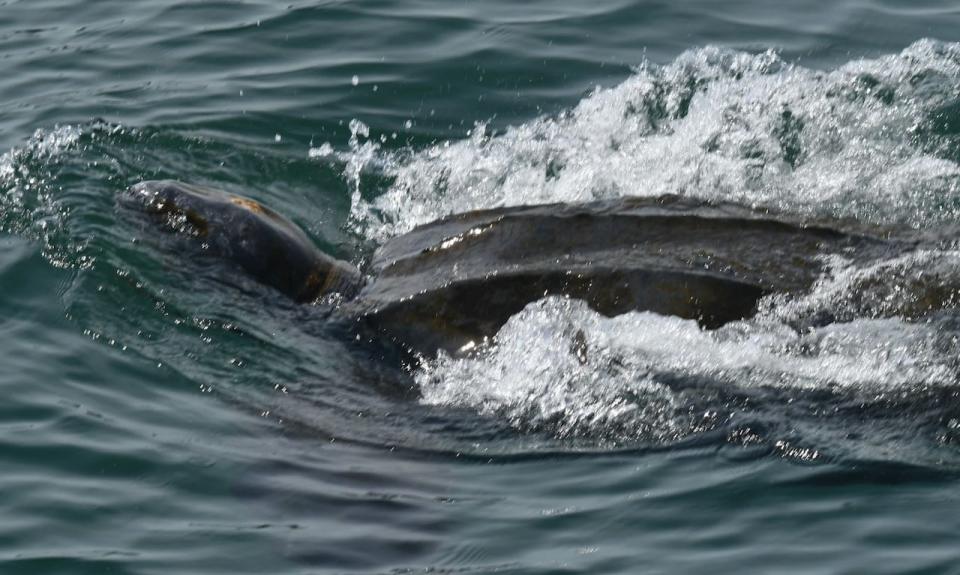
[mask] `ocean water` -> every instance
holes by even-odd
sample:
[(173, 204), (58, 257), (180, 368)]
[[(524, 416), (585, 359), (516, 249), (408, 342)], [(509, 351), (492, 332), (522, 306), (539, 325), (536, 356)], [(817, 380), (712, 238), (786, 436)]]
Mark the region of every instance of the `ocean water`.
[[(448, 214), (489, 207), (676, 193), (867, 225), (947, 229), (960, 214), (960, 5), (946, 1), (840, 0), (836, 2), (682, 1), (372, 1), (0, 0), (0, 430), (0, 574), (474, 573), (960, 573), (960, 314), (951, 309), (916, 320), (903, 317), (920, 286), (960, 283), (960, 246), (948, 235), (936, 246), (866, 267), (838, 258), (807, 295), (766, 299), (755, 318), (705, 332), (689, 321), (642, 312), (605, 319), (577, 301), (545, 297), (511, 318), (494, 340), (468, 358), (431, 357), (411, 370), (373, 346), (345, 339), (315, 306), (299, 306), (219, 266), (163, 249), (117, 202), (119, 192), (144, 179), (171, 178), (213, 186), (259, 199), (299, 223), (323, 249), (361, 265), (387, 239)], [(570, 352), (578, 341), (590, 345), (587, 359)]]

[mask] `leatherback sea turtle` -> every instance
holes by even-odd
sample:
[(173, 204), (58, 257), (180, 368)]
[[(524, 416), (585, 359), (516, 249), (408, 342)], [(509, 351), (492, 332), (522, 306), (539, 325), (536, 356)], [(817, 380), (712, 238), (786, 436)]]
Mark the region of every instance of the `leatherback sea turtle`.
[[(553, 294), (585, 300), (595, 311), (611, 316), (640, 309), (692, 319), (708, 330), (753, 315), (762, 296), (773, 293), (801, 293), (823, 274), (825, 256), (842, 255), (862, 263), (887, 259), (916, 248), (920, 240), (867, 229), (850, 222), (832, 222), (829, 226), (727, 203), (708, 203), (683, 197), (631, 198), (576, 204), (557, 204), (499, 208), (452, 215), (419, 227), (380, 246), (364, 271), (322, 252), (297, 225), (258, 202), (218, 190), (172, 181), (145, 181), (129, 188), (126, 199), (179, 233), (195, 236), (205, 250), (241, 267), (248, 275), (302, 303), (336, 295), (338, 311), (358, 324), (419, 353), (432, 353), (441, 348), (453, 354), (495, 334), (508, 318), (534, 300)], [(936, 293), (919, 298), (917, 306), (933, 308), (944, 304)]]

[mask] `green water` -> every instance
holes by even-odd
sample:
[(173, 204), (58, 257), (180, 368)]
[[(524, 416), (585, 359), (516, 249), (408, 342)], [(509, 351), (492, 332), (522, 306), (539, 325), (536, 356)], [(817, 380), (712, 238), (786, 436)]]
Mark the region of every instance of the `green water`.
[[(346, 338), (316, 306), (296, 306), (217, 263), (172, 249), (116, 202), (118, 193), (142, 179), (173, 178), (219, 187), (261, 200), (297, 222), (325, 249), (361, 265), (381, 241), (445, 214), (492, 206), (676, 193), (878, 225), (945, 226), (960, 216), (960, 11), (952, 2), (857, 0), (834, 2), (356, 2), (0, 0), (0, 305), (0, 573), (743, 573), (960, 573), (958, 317), (951, 309), (917, 322), (887, 312), (917, 278), (960, 278), (960, 256), (950, 237), (936, 250), (871, 269), (837, 266), (806, 300), (773, 303), (765, 319), (711, 335), (678, 320), (640, 313), (609, 320), (571, 304), (541, 301), (503, 327), (497, 348), (471, 360), (436, 358), (407, 371), (383, 347)], [(570, 363), (566, 337), (578, 329), (609, 362)], [(796, 318), (828, 316), (839, 322), (798, 334), (784, 327)]]

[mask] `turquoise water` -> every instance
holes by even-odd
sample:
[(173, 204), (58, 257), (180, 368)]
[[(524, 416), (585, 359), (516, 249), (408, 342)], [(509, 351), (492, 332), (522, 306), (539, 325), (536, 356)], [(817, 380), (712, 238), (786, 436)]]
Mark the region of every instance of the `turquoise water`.
[[(361, 265), (384, 240), (445, 214), (492, 206), (676, 193), (874, 224), (935, 228), (957, 220), (960, 202), (960, 10), (955, 3), (864, 0), (831, 2), (356, 2), (0, 0), (0, 311), (0, 573), (701, 573), (705, 572), (958, 573), (960, 395), (959, 318), (951, 309), (917, 322), (895, 313), (914, 283), (960, 277), (960, 254), (953, 243), (866, 269), (842, 261), (803, 299), (767, 302), (759, 318), (709, 334), (682, 320), (642, 313), (606, 319), (574, 303), (545, 299), (504, 325), (496, 346), (471, 359), (432, 358), (411, 372), (373, 346), (344, 339), (312, 306), (297, 306), (213, 263), (168, 251), (117, 203), (117, 193), (141, 179), (176, 178), (247, 194), (293, 218), (325, 249)], [(570, 359), (571, 332), (601, 351), (585, 364)], [(789, 322), (825, 314), (839, 321), (798, 334)]]

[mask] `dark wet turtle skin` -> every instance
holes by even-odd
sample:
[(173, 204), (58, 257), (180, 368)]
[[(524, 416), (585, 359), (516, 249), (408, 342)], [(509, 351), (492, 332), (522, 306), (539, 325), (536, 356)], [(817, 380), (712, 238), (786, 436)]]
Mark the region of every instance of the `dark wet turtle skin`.
[(322, 294), (336, 292), (352, 298), (362, 285), (362, 277), (354, 266), (335, 259), (320, 251), (305, 233), (292, 222), (256, 201), (219, 190), (172, 181), (147, 181), (132, 186), (127, 192), (126, 203), (155, 216), (173, 230), (197, 238), (204, 250), (237, 265), (253, 278), (278, 290), (298, 302), (313, 301)]
[(822, 226), (725, 203), (708, 203), (680, 197), (630, 198), (571, 205), (559, 204), (491, 209), (450, 216), (417, 228), (384, 244), (374, 255), (368, 270), (369, 282), (351, 264), (326, 256), (291, 222), (255, 201), (219, 191), (170, 181), (138, 183), (128, 191), (137, 204), (178, 231), (197, 236), (209, 250), (236, 263), (250, 276), (300, 302), (339, 292), (343, 316), (416, 353), (455, 352), (496, 334), (509, 317), (545, 295), (563, 295), (584, 300), (595, 310), (610, 317), (638, 309), (695, 320), (708, 329), (754, 315), (759, 299), (768, 293), (806, 291), (823, 272), (825, 255), (843, 255), (863, 262), (892, 257), (910, 249), (916, 242), (879, 232), (868, 233), (851, 223)]

